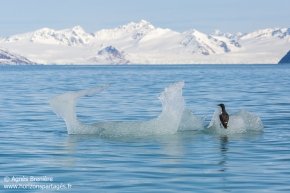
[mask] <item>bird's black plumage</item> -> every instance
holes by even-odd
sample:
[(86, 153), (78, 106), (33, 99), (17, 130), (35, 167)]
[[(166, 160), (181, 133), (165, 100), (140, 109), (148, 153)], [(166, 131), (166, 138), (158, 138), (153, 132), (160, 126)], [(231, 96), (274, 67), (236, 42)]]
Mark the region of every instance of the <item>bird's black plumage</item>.
[(222, 110), (219, 116), (221, 123), (226, 130), (227, 128), (228, 123), (229, 119), (229, 116), (225, 109), (225, 105), (224, 104), (220, 104), (217, 106), (220, 106)]

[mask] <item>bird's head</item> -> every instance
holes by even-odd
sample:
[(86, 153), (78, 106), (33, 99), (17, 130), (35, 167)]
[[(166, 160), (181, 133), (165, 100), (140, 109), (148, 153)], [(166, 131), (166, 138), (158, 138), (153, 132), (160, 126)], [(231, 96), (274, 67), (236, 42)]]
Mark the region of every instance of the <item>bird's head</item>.
[(218, 106), (219, 106), (224, 110), (225, 109), (225, 105), (221, 103), (222, 104), (218, 104)]

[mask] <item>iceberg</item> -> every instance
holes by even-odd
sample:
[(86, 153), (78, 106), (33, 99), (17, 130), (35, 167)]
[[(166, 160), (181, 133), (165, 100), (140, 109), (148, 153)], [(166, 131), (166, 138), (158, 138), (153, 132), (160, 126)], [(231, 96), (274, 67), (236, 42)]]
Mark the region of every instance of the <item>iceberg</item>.
[(173, 134), (177, 132), (182, 118), (185, 107), (184, 99), (182, 94), (182, 90), (184, 86), (184, 82), (177, 82), (167, 87), (161, 94), (159, 98), (162, 104), (162, 111), (160, 115), (156, 118), (151, 120), (145, 121), (122, 121), (114, 122), (110, 121), (106, 122), (98, 122), (94, 124), (85, 124), (79, 121), (76, 115), (76, 104), (77, 100), (81, 97), (88, 96), (98, 93), (106, 89), (110, 85), (106, 85), (85, 90), (74, 92), (70, 92), (59, 95), (55, 97), (50, 100), (50, 104), (54, 112), (64, 120), (66, 124), (68, 134), (94, 134), (102, 136), (141, 136), (152, 135)]
[(220, 109), (216, 109), (208, 126), (205, 128), (204, 120), (198, 116), (194, 115), (190, 110), (185, 108), (185, 101), (182, 93), (184, 85), (183, 81), (168, 85), (160, 95), (159, 99), (162, 105), (162, 111), (158, 117), (147, 121), (109, 121), (97, 122), (93, 124), (87, 124), (83, 123), (77, 118), (76, 111), (76, 104), (78, 99), (85, 96), (90, 96), (101, 92), (109, 87), (109, 85), (105, 85), (83, 90), (61, 94), (56, 96), (50, 100), (50, 105), (55, 113), (65, 121), (68, 134), (73, 134), (86, 135), (91, 134), (108, 137), (118, 137), (131, 136), (138, 137), (142, 136), (163, 135), (174, 134), (178, 132), (191, 131), (198, 131), (215, 134), (228, 135), (253, 131), (258, 132), (262, 131), (264, 126), (259, 116), (253, 113), (242, 110), (237, 113), (230, 115), (230, 117), (227, 129), (224, 129), (219, 119)]

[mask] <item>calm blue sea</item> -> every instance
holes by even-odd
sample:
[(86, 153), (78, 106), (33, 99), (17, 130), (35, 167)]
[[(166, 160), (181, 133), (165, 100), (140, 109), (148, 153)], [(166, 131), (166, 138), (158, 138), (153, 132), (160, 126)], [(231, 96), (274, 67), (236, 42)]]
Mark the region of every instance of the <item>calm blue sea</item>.
[[(1, 192), (52, 192), (57, 190), (71, 192), (202, 192), (290, 192), (290, 65), (176, 65), (172, 66), (0, 66), (0, 162)], [(200, 131), (182, 132), (172, 135), (144, 137), (101, 137), (93, 135), (68, 135), (64, 121), (55, 115), (48, 103), (49, 99), (61, 93), (89, 88), (104, 84), (112, 84), (107, 90), (92, 97), (83, 97), (78, 103), (78, 118), (84, 122), (91, 123), (101, 121), (148, 120), (160, 115), (161, 105), (158, 99), (159, 94), (167, 85), (182, 80), (186, 82), (183, 92), (187, 107), (195, 114), (204, 118), (204, 123), (208, 124), (218, 103), (225, 103), (229, 114), (234, 113), (242, 109), (255, 113), (262, 119), (264, 126), (263, 132), (255, 133), (246, 133), (228, 136), (221, 136)]]

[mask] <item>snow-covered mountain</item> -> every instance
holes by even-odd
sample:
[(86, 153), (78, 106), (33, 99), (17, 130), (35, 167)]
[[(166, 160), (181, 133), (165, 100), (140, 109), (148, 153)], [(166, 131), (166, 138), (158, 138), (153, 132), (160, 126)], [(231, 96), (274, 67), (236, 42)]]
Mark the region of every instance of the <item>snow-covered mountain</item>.
[(194, 29), (183, 32), (177, 32), (170, 29), (159, 28), (154, 26), (148, 21), (142, 20), (139, 22), (132, 22), (122, 26), (112, 29), (106, 29), (100, 30), (94, 33), (88, 33), (80, 26), (73, 27), (72, 29), (56, 30), (47, 28), (43, 28), (32, 32), (12, 36), (0, 39), (0, 49), (23, 56), (31, 61), (42, 64), (126, 64), (130, 63), (135, 64), (216, 64), (254, 63), (256, 64), (277, 63), (290, 49), (290, 28), (272, 28), (260, 30), (244, 34), (223, 33), (217, 30), (212, 34), (207, 34)]
[(95, 38), (93, 34), (89, 34), (84, 31), (82, 27), (78, 26), (76, 26), (71, 29), (59, 30), (59, 31), (47, 28), (44, 28), (37, 30), (34, 32), (18, 35), (12, 36), (5, 39), (5, 42), (11, 43), (20, 42), (27, 42), (44, 44), (61, 45), (74, 46), (83, 45), (88, 43)]
[(104, 48), (99, 51), (98, 52), (95, 57), (94, 56), (91, 60), (92, 63), (105, 64), (126, 64), (130, 63), (130, 61), (126, 60), (124, 53), (120, 51), (116, 48), (112, 46), (109, 46)]
[(192, 53), (199, 53), (204, 55), (219, 54), (231, 52), (231, 51), (237, 49), (235, 48), (240, 48), (240, 45), (229, 38), (225, 36), (220, 35), (216, 37), (202, 33), (196, 30), (192, 30), (184, 33), (184, 38), (181, 42), (183, 46), (192, 50)]
[(96, 40), (99, 41), (104, 41), (121, 40), (126, 41), (124, 40), (138, 41), (141, 39), (150, 32), (156, 28), (150, 23), (144, 20), (139, 21), (141, 22), (136, 23), (132, 22), (126, 25), (121, 26), (113, 29), (107, 29), (101, 30), (95, 33)]
[(34, 64), (33, 62), (22, 56), (15, 54), (9, 52), (4, 50), (0, 49), (0, 64)]
[(288, 52), (279, 62), (279, 64), (290, 64), (290, 51), (288, 51)]
[(240, 37), (242, 40), (251, 39), (260, 39), (275, 38), (284, 39), (285, 37), (289, 37), (290, 33), (290, 28), (268, 28), (266, 29), (258, 30), (254, 32), (245, 34), (244, 35), (240, 35)]

